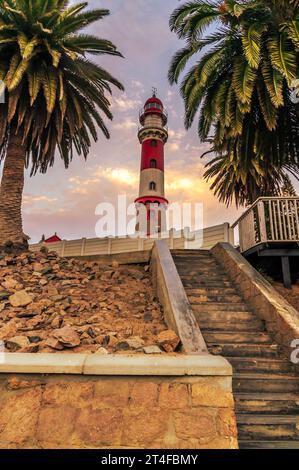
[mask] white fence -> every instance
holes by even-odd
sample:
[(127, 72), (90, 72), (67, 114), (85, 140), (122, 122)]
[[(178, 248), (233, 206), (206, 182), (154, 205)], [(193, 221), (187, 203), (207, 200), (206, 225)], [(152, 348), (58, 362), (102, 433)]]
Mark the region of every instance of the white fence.
[[(71, 257), (100, 255), (107, 255), (132, 252), (145, 251), (151, 251), (155, 240), (150, 238), (140, 239), (142, 238), (118, 237), (113, 238), (100, 238), (88, 239), (84, 238), (75, 240), (66, 240), (49, 244), (45, 244), (49, 250), (57, 252), (61, 256)], [(170, 249), (209, 249), (219, 242), (227, 242), (234, 243), (233, 236), (233, 232), (228, 223), (204, 229), (200, 232), (193, 233), (188, 231), (188, 240), (175, 231), (170, 231), (170, 236), (166, 240)], [(38, 251), (44, 243), (30, 245), (31, 251)], [(194, 240), (190, 240), (193, 236)]]

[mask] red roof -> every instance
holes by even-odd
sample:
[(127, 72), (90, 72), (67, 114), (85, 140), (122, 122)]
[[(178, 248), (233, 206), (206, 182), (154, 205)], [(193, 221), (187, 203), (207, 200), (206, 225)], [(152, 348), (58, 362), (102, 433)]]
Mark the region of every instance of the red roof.
[(56, 234), (52, 236), (47, 239), (44, 240), (45, 243), (52, 243), (62, 241), (60, 237), (55, 233)]
[(163, 104), (162, 101), (155, 96), (154, 96), (150, 98), (146, 101), (145, 106), (148, 104), (153, 103), (157, 103), (161, 105), (163, 108)]

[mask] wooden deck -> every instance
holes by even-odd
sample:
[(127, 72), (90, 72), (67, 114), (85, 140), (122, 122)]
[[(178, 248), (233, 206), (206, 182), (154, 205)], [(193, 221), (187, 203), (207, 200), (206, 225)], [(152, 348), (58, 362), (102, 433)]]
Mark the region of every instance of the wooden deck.
[(257, 199), (253, 205), (249, 207), (235, 223), (232, 228), (238, 227), (240, 250), (245, 257), (257, 252), (259, 256), (276, 256), (281, 257), (282, 268), (285, 286), (290, 287), (291, 281), (289, 261), (289, 257), (299, 256), (299, 197), (266, 197)]
[(265, 198), (260, 198), (251, 206), (244, 213), (235, 223), (232, 228), (238, 226), (239, 232), (240, 249), (242, 253), (262, 243), (275, 243), (282, 244), (299, 243), (299, 197), (267, 197)]

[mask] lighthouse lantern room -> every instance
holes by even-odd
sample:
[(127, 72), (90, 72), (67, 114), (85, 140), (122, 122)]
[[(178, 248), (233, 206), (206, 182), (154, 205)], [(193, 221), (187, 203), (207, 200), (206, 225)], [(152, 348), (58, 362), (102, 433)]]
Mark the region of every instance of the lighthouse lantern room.
[(166, 211), (168, 202), (165, 197), (164, 182), (164, 146), (168, 139), (167, 123), (168, 119), (162, 101), (158, 99), (154, 90), (152, 97), (148, 99), (140, 113), (140, 122), (141, 126), (138, 133), (138, 137), (142, 146), (141, 159), (139, 197), (135, 200), (137, 213), (137, 231), (144, 233), (148, 236), (166, 231)]

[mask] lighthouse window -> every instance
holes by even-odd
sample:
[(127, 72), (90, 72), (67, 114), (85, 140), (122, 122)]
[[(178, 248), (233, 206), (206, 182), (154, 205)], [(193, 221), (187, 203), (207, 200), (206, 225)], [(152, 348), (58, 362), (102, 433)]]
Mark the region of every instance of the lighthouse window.
[(151, 141), (151, 147), (157, 147), (158, 143), (157, 144), (157, 140), (153, 139)]
[(153, 102), (151, 103), (150, 103), (145, 106), (145, 110), (152, 109), (157, 109), (162, 110), (162, 106), (160, 104)]
[(156, 183), (154, 182), (150, 182), (149, 189), (153, 191), (157, 190), (156, 189)]
[(152, 168), (156, 168), (157, 167), (157, 163), (155, 159), (151, 159), (150, 163), (150, 167)]

